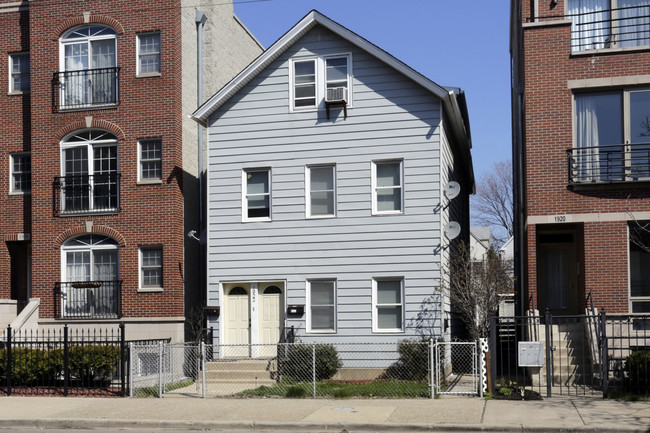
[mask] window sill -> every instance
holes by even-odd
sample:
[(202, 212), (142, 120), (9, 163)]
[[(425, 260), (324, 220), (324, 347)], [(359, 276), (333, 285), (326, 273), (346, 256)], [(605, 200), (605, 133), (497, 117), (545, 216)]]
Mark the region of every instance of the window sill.
[(388, 330), (378, 329), (374, 329), (373, 327), (372, 333), (375, 334), (403, 334), (406, 332), (403, 330), (392, 330), (386, 329)]
[(8, 92), (8, 96), (15, 96), (28, 95), (31, 93), (28, 91), (24, 91), (26, 92), (20, 91), (10, 91), (12, 92)]
[(308, 215), (307, 214), (306, 219), (331, 219), (336, 218), (336, 215)]
[(162, 179), (156, 179), (154, 180), (141, 180), (137, 181), (136, 185), (155, 185), (162, 184)]
[(390, 212), (373, 212), (372, 215), (375, 216), (383, 216), (398, 215), (402, 215), (405, 213), (402, 211), (392, 211)]
[(12, 196), (22, 196), (31, 195), (31, 191), (27, 191), (23, 192), (24, 191), (12, 191), (7, 195)]
[(152, 73), (138, 74), (137, 73), (136, 78), (146, 78), (161, 77), (162, 74), (159, 72), (155, 73)]
[(138, 294), (139, 293), (156, 293), (163, 292), (164, 290), (162, 287), (158, 288), (143, 288), (141, 287), (137, 289)]
[(270, 222), (273, 220), (270, 218), (254, 218), (250, 219), (243, 219), (242, 221), (243, 223), (260, 222)]
[(325, 330), (321, 331), (315, 330), (307, 330), (306, 333), (309, 334), (335, 334), (338, 332), (335, 330)]

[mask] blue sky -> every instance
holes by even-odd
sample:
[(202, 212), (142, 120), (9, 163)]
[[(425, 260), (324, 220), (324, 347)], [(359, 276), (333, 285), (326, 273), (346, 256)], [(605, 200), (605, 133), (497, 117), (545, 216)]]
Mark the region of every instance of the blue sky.
[(510, 99), (510, 77), (508, 43), (509, 2), (505, 0), (491, 1), (471, 0), (234, 0), (236, 14), (264, 46), (268, 47), (312, 9), (319, 11), (383, 49), (440, 85), (461, 87), (467, 94), (473, 143), (472, 152), (476, 176), (489, 169), (492, 163), (510, 158), (511, 152)]

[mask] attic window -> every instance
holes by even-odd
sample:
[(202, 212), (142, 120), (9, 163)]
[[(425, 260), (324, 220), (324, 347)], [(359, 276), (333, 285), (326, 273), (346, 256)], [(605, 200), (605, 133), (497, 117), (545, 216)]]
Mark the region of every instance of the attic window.
[(303, 111), (326, 108), (333, 104), (346, 108), (351, 105), (351, 53), (312, 57), (291, 59), (290, 66), (291, 96), (291, 111)]

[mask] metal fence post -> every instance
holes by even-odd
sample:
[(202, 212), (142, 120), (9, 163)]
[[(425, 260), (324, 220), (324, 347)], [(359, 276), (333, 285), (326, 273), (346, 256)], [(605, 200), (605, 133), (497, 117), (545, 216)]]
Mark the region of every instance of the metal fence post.
[(201, 376), (202, 388), (202, 398), (206, 398), (207, 394), (206, 375), (206, 347), (205, 343), (202, 343), (201, 348), (201, 372), (202, 378)]
[(6, 377), (7, 395), (11, 397), (11, 391), (12, 385), (11, 383), (13, 371), (12, 346), (12, 330), (11, 326), (7, 326), (7, 372)]
[(133, 373), (134, 363), (132, 357), (133, 359), (133, 346), (134, 346), (133, 342), (130, 342), (129, 345), (129, 397), (133, 397), (134, 390), (133, 381)]
[(492, 395), (495, 395), (496, 388), (497, 370), (497, 318), (492, 312), (490, 320), (490, 328), (489, 349), (490, 367), (490, 379), (488, 380), (489, 390)]
[(545, 314), (545, 329), (546, 351), (546, 378), (547, 398), (551, 398), (552, 392), (552, 382), (553, 378), (552, 373), (553, 364), (552, 355), (552, 346), (553, 340), (552, 331), (552, 316), (550, 311), (547, 307)]
[(126, 395), (126, 379), (125, 375), (126, 371), (125, 372), (126, 358), (126, 351), (125, 328), (125, 323), (119, 323), (120, 341), (121, 358), (120, 369), (121, 393), (122, 398)]
[(313, 392), (313, 396), (315, 399), (316, 395), (316, 344), (312, 342), (312, 374)]
[(600, 314), (601, 338), (600, 346), (601, 354), (600, 359), (601, 357), (601, 369), (602, 387), (603, 397), (606, 398), (607, 397), (609, 382), (609, 377), (608, 379), (609, 371), (608, 346), (607, 333), (607, 319), (605, 310), (603, 309)]
[(162, 399), (162, 393), (163, 381), (162, 377), (163, 367), (163, 342), (159, 340), (159, 390), (158, 397)]
[(434, 349), (434, 345), (433, 338), (429, 338), (429, 353), (430, 367), (429, 371), (430, 383), (430, 391), (431, 399), (435, 399), (435, 393), (434, 370), (435, 366)]
[(69, 358), (69, 344), (68, 336), (69, 336), (67, 323), (65, 324), (63, 329), (64, 333), (64, 396), (68, 396), (69, 382), (70, 375)]

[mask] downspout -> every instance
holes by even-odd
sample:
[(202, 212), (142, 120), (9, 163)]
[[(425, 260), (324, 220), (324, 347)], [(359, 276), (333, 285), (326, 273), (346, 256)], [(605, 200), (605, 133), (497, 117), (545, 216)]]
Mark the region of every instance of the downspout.
[[(197, 27), (197, 107), (201, 106), (203, 102), (203, 36), (204, 26), (208, 17), (202, 12), (195, 8), (195, 20)], [(199, 239), (205, 239), (203, 193), (203, 125), (197, 124), (198, 137), (197, 141), (198, 151), (198, 193), (199, 227)], [(207, 268), (205, 265), (206, 260), (205, 247), (205, 242), (199, 241), (199, 289), (202, 293), (201, 298), (204, 305), (207, 300), (207, 288), (204, 283), (207, 279), (205, 274)], [(203, 326), (208, 325), (203, 322)]]

